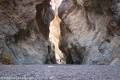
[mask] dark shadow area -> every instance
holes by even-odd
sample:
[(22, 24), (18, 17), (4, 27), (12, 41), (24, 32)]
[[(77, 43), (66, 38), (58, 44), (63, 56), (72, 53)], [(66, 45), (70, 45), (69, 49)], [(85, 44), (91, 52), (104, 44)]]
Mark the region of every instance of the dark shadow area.
[(36, 5), (36, 12), (37, 10), (36, 15), (36, 19), (39, 29), (39, 33), (40, 31), (47, 40), (49, 36), (49, 29), (50, 23), (54, 18), (54, 13), (52, 9), (51, 10), (50, 0), (46, 1), (48, 0), (44, 1), (43, 3)]
[[(45, 0), (43, 3), (39, 4), (36, 5), (36, 12), (37, 10), (36, 15), (36, 20), (39, 28), (39, 32), (41, 32), (47, 41), (48, 39), (49, 41), (49, 31), (50, 33), (49, 29), (50, 23), (54, 18), (55, 16), (54, 12), (51, 7), (50, 2), (52, 0)], [(55, 64), (56, 62), (54, 51), (53, 52), (52, 48), (51, 44), (52, 46), (51, 42), (48, 46), (48, 57), (46, 61), (46, 64)]]

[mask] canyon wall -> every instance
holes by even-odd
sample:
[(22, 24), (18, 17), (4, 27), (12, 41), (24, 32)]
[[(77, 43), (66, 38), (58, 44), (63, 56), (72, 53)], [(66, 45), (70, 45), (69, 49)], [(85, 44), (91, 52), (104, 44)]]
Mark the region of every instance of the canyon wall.
[[(48, 57), (48, 41), (44, 33), (40, 32), (40, 28), (43, 27), (43, 31), (46, 27), (47, 28), (46, 31), (49, 29), (49, 24), (48, 26), (44, 26), (42, 22), (40, 27), (37, 23), (38, 22), (40, 22), (35, 18), (37, 17), (42, 18), (36, 15), (37, 12), (39, 15), (39, 10), (36, 9), (37, 5), (42, 4), (44, 0), (0, 0), (0, 60), (1, 64), (43, 64), (47, 63)], [(50, 32), (46, 32), (46, 36), (48, 33)], [(42, 5), (41, 7), (43, 7)]]
[(60, 43), (60, 48), (64, 53), (64, 55), (68, 64), (108, 64), (112, 62), (115, 58), (120, 58), (120, 16), (120, 7), (119, 9), (120, 0), (63, 0), (59, 8), (59, 15), (61, 19), (61, 35), (62, 35)]
[(98, 64), (102, 65), (105, 64), (109, 64), (113, 61), (117, 60), (120, 56), (120, 27), (119, 29), (120, 23), (120, 0), (0, 0), (0, 64), (50, 64), (54, 63), (61, 64)]

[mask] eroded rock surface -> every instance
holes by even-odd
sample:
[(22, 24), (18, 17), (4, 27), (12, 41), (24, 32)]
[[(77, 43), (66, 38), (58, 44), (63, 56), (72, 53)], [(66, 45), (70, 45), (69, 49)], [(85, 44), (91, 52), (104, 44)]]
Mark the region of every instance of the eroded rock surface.
[(63, 0), (51, 0), (51, 5), (53, 10), (55, 14), (55, 15), (54, 19), (50, 22), (49, 31), (50, 29), (49, 35), (49, 39), (50, 41), (53, 46), (50, 47), (54, 48), (51, 50), (55, 51), (52, 53), (55, 55), (56, 63), (59, 64), (66, 64), (66, 60), (65, 59), (64, 54), (59, 48), (59, 44), (61, 35), (60, 31), (61, 33), (60, 28), (60, 26), (61, 20), (58, 15), (58, 10), (60, 5), (62, 1)]
[(120, 58), (120, 34), (119, 36), (120, 31), (119, 12), (120, 12), (119, 8), (120, 0), (63, 0), (60, 7), (59, 8), (59, 15), (61, 19), (61, 34), (62, 34), (60, 46), (61, 49), (65, 54), (66, 59), (67, 63), (89, 64), (109, 64), (115, 57)]
[[(1, 64), (36, 64), (53, 63), (57, 63), (76, 64), (109, 64), (114, 61), (115, 60), (120, 58), (120, 27), (119, 29), (120, 23), (120, 0), (50, 0), (37, 0), (0, 0), (0, 60)], [(51, 45), (49, 44), (49, 40), (51, 40)], [(61, 51), (60, 51), (58, 46), (60, 46)], [(60, 59), (65, 58), (65, 61), (63, 60)], [(58, 58), (58, 63), (57, 61)]]
[[(39, 31), (39, 27), (36, 21), (36, 11), (37, 13), (36, 6), (38, 4), (42, 4), (44, 0), (9, 0), (0, 0), (0, 60), (1, 60), (0, 62), (4, 64), (41, 64), (46, 63), (47, 58), (48, 54), (48, 43), (46, 38), (47, 37), (43, 35), (42, 32)], [(43, 7), (42, 5), (41, 7)]]

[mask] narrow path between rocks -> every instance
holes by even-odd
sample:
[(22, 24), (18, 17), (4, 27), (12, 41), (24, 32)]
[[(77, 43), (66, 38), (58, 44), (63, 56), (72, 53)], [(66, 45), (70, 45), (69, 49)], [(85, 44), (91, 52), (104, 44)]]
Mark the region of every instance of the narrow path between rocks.
[(55, 14), (55, 16), (53, 20), (51, 21), (49, 29), (50, 31), (49, 35), (49, 39), (51, 43), (51, 45), (54, 45), (52, 46), (51, 46), (54, 51), (55, 56), (57, 64), (65, 64), (65, 60), (64, 56), (62, 52), (59, 48), (59, 43), (61, 35), (60, 26), (61, 19), (58, 17), (58, 9), (62, 1), (63, 0), (56, 0), (58, 1), (54, 0), (51, 0), (51, 3), (50, 3)]

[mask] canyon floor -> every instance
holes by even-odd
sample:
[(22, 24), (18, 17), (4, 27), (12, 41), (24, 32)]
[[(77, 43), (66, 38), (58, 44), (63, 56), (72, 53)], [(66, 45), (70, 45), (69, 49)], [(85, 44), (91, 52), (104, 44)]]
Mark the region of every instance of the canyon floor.
[(110, 66), (102, 65), (80, 65), (82, 66), (78, 65), (17, 65), (15, 66), (11, 65), (7, 66), (3, 65), (1, 66), (0, 67), (0, 80), (120, 80), (120, 65), (108, 65)]

